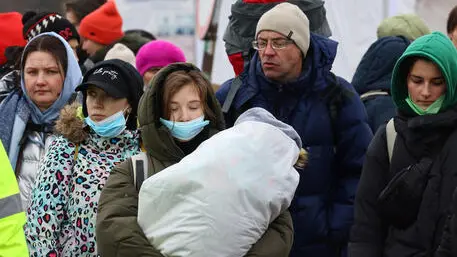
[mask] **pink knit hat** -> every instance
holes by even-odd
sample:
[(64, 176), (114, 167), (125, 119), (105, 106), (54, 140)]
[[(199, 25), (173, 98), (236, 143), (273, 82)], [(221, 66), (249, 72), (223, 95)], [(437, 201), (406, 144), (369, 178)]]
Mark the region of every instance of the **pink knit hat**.
[(187, 62), (183, 51), (178, 47), (170, 42), (163, 40), (154, 40), (142, 46), (139, 50), (136, 56), (136, 66), (142, 77), (145, 72), (152, 68), (159, 68), (164, 67), (170, 64), (178, 62)]

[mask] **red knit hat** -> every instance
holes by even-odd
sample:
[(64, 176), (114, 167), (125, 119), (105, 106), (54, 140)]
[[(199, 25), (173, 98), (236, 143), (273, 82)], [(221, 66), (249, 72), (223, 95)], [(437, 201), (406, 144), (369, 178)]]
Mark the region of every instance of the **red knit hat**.
[(14, 46), (25, 46), (26, 42), (22, 35), (23, 24), (22, 23), (22, 15), (17, 12), (11, 12), (7, 13), (0, 13), (0, 35), (4, 35), (0, 39), (0, 65), (5, 64), (7, 60), (4, 54), (7, 47)]
[(122, 38), (124, 34), (122, 30), (122, 18), (116, 7), (114, 1), (108, 1), (97, 9), (82, 19), (80, 23), (79, 32), (81, 36), (85, 38), (104, 45), (109, 45)]

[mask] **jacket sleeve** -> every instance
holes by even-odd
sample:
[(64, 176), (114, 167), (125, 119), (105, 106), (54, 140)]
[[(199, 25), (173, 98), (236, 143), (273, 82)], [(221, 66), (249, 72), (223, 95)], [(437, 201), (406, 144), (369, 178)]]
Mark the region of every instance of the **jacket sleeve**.
[(452, 238), (451, 230), (450, 226), (452, 221), (455, 219), (454, 215), (450, 215), (447, 219), (445, 227), (444, 227), (442, 236), (440, 244), (436, 251), (434, 255), (434, 257), (450, 257), (452, 256), (451, 247), (452, 249), (451, 236)]
[(7, 155), (0, 141), (0, 222), (0, 256), (7, 256), (28, 257), (29, 255), (23, 229), (26, 219), (25, 213), (22, 208), (18, 185)]
[(434, 257), (450, 257), (456, 254), (455, 249), (457, 249), (456, 242), (457, 244), (457, 187), (453, 194), (453, 198), (450, 209), (451, 209), (451, 213), (448, 217), (444, 228), (442, 237), (440, 245), (435, 253)]
[(293, 225), (291, 216), (289, 212), (290, 211), (286, 211), (271, 223), (267, 230), (260, 239), (257, 243), (255, 243), (246, 255), (246, 257), (288, 257), (293, 243)]
[(138, 193), (133, 183), (133, 179), (131, 169), (131, 160), (130, 158), (113, 169), (103, 189), (99, 200), (96, 229), (97, 247), (99, 254), (103, 257), (121, 257), (125, 256), (158, 257), (163, 257), (161, 253), (150, 244), (137, 222), (138, 208)]
[(382, 125), (378, 130), (368, 149), (363, 167), (362, 173), (355, 201), (355, 220), (351, 232), (349, 247), (349, 257), (379, 257), (383, 256), (384, 243), (386, 236), (388, 226), (384, 223), (378, 212), (378, 207), (377, 200), (379, 195), (388, 183), (389, 177), (389, 161), (387, 153), (385, 125)]
[(350, 228), (353, 222), (353, 209), (356, 191), (359, 181), (363, 163), (368, 146), (373, 136), (372, 132), (367, 122), (367, 115), (363, 104), (352, 86), (343, 79), (339, 78), (340, 84), (348, 91), (346, 98), (341, 107), (336, 121), (336, 125), (333, 129), (336, 136), (336, 163), (334, 176), (335, 178), (335, 183), (333, 187), (333, 203), (330, 208), (329, 213), (329, 233), (331, 240), (342, 248), (346, 246), (348, 239)]
[(67, 147), (69, 143), (66, 139), (59, 137), (53, 142), (48, 151), (37, 175), (34, 187), (31, 194), (31, 198), (27, 212), (27, 222), (25, 228), (26, 236), (31, 256), (46, 256), (54, 254), (60, 255), (60, 252), (65, 244), (67, 238), (64, 231), (69, 222), (66, 211), (66, 207), (70, 192), (72, 177), (71, 175), (73, 162), (74, 148)]

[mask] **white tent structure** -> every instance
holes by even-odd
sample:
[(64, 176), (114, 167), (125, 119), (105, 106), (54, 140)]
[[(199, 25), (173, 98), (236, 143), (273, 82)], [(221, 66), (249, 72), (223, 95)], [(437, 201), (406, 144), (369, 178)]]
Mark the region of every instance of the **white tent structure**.
[[(376, 31), (377, 27), (382, 20), (387, 17), (405, 13), (416, 13), (423, 18), (429, 27), (433, 30), (446, 31), (446, 22), (449, 11), (457, 4), (456, 0), (362, 0), (328, 0), (324, 3), (327, 10), (327, 17), (332, 30), (333, 35), (331, 38), (339, 42), (338, 54), (333, 67), (333, 71), (340, 76), (350, 81), (362, 56), (368, 48), (376, 39)], [(234, 76), (233, 70), (225, 53), (224, 44), (222, 40), (223, 34), (228, 22), (232, 0), (222, 0), (218, 27), (219, 25), (212, 75), (212, 81), (219, 84)], [(197, 65), (201, 65), (202, 42), (197, 42), (196, 61)]]
[[(338, 53), (332, 70), (338, 75), (350, 81), (363, 54), (376, 39), (376, 30), (378, 25), (384, 18), (398, 14), (415, 13), (422, 17), (431, 30), (446, 31), (446, 22), (449, 11), (457, 4), (457, 0), (328, 0), (324, 3), (327, 10), (327, 17), (333, 34), (331, 38), (339, 42)], [(124, 19), (124, 30), (142, 28), (153, 33), (158, 33), (159, 39), (164, 37), (176, 43), (185, 50), (189, 61), (193, 62), (202, 67), (205, 43), (191, 30), (195, 20), (198, 4), (206, 11), (211, 8), (213, 0), (115, 0)], [(218, 27), (211, 78), (214, 83), (220, 84), (234, 76), (233, 70), (228, 60), (222, 38), (229, 19), (231, 4), (236, 0), (216, 0), (221, 8), (215, 13)], [(167, 35), (168, 31), (178, 31), (179, 34)]]

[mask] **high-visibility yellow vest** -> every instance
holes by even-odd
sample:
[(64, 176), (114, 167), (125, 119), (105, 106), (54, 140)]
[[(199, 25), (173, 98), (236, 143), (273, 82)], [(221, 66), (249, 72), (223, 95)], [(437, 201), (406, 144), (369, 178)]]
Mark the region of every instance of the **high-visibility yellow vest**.
[(1, 141), (0, 142), (0, 257), (28, 257), (29, 255), (25, 238), (23, 227), (26, 221), (26, 216), (22, 208), (18, 185), (15, 175)]

